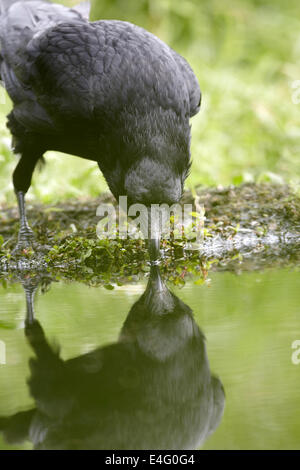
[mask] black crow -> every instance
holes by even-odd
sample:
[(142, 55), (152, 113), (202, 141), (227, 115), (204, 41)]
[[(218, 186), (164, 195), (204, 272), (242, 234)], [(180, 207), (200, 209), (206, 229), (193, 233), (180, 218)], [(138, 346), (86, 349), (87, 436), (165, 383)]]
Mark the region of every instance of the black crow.
[(33, 234), (26, 220), (24, 197), (30, 186), (32, 174), (37, 162), (47, 150), (55, 150), (89, 159), (97, 162), (114, 196), (127, 195), (129, 204), (141, 203), (148, 207), (155, 203), (173, 204), (179, 201), (182, 195), (184, 182), (190, 168), (190, 117), (196, 114), (200, 108), (201, 95), (197, 79), (187, 62), (173, 50), (151, 33), (131, 23), (115, 20), (90, 22), (81, 11), (38, 0), (13, 1), (1, 0), (0, 33), (0, 76), (13, 103), (13, 109), (8, 118), (8, 127), (12, 133), (14, 151), (21, 157), (13, 174), (13, 182), (19, 205), (20, 219), (19, 245), (29, 244)]
[(33, 296), (35, 279), (28, 279), (23, 283), (26, 292), (27, 306), (26, 336), (36, 355), (30, 362), (31, 374), (28, 383), (31, 395), (35, 402), (36, 407), (10, 416), (0, 417), (0, 430), (11, 444), (29, 439), (37, 449), (196, 449), (216, 430), (222, 418), (225, 402), (224, 390), (220, 379), (212, 374), (207, 355), (204, 335), (194, 320), (191, 309), (168, 289), (162, 280), (157, 266), (152, 266), (149, 281), (145, 292), (132, 307), (125, 321), (118, 341), (98, 348), (88, 353), (65, 361), (49, 344), (40, 325), (33, 315)]

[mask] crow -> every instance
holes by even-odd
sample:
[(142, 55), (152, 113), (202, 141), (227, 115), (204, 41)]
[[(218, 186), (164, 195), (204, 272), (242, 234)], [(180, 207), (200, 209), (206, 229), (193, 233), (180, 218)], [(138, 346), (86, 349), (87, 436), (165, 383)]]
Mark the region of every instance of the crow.
[(8, 117), (7, 125), (13, 137), (13, 151), (21, 156), (13, 174), (13, 183), (18, 202), (20, 218), (20, 228), (17, 247), (31, 244), (33, 233), (27, 222), (25, 207), (25, 195), (30, 186), (34, 168), (45, 152), (51, 150), (63, 152), (97, 162), (116, 200), (122, 195), (128, 197), (128, 204), (139, 203), (149, 208), (152, 204), (173, 204), (178, 202), (182, 196), (184, 183), (190, 168), (190, 118), (200, 110), (201, 94), (197, 79), (187, 61), (158, 38), (142, 28), (128, 22), (113, 20), (90, 21), (82, 8), (69, 8), (43, 0), (0, 0), (0, 71), (1, 79), (13, 103), (13, 108)]
[(22, 282), (26, 295), (27, 312), (25, 334), (30, 345), (35, 354), (35, 358), (30, 359), (30, 377), (28, 381), (29, 390), (36, 406), (9, 416), (0, 416), (0, 431), (8, 442), (14, 443), (31, 440), (35, 449), (119, 449), (197, 449), (215, 431), (221, 421), (225, 405), (225, 394), (221, 380), (211, 372), (204, 336), (197, 324), (189, 307), (169, 290), (161, 277), (158, 266), (152, 266), (146, 290), (130, 309), (117, 341), (64, 361), (56, 350), (50, 345), (40, 324), (34, 317), (34, 294), (38, 281), (37, 277)]

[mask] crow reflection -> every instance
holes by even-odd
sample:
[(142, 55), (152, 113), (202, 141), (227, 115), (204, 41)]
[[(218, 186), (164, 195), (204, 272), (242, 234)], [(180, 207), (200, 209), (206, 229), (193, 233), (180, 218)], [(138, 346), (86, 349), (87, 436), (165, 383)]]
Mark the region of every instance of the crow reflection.
[(131, 309), (123, 327), (118, 342), (98, 349), (70, 360), (63, 361), (58, 354), (48, 343), (39, 322), (34, 320), (32, 304), (32, 290), (27, 288), (27, 319), (25, 333), (36, 357), (30, 360), (31, 375), (28, 382), (30, 392), (36, 403), (36, 408), (12, 416), (0, 419), (0, 427), (9, 443), (30, 439), (36, 449), (180, 449), (198, 448), (219, 425), (224, 407), (224, 392), (220, 380), (211, 374), (206, 353), (204, 337), (194, 320), (191, 309), (168, 290), (162, 280), (157, 266), (152, 266), (148, 284), (144, 293)]

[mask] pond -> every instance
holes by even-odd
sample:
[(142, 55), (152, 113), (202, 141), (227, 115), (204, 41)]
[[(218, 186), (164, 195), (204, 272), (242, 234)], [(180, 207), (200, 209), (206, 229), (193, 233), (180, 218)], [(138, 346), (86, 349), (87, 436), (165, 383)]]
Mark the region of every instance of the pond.
[(144, 281), (118, 286), (113, 290), (88, 286), (78, 282), (45, 282), (29, 276), (18, 283), (8, 283), (0, 289), (0, 429), (0, 449), (83, 449), (94, 448), (119, 449), (150, 448), (187, 449), (300, 449), (300, 324), (299, 320), (300, 292), (300, 277), (297, 268), (278, 267), (257, 271), (236, 273), (228, 272), (211, 272), (204, 285), (197, 285), (191, 277), (182, 288), (165, 285), (156, 266)]

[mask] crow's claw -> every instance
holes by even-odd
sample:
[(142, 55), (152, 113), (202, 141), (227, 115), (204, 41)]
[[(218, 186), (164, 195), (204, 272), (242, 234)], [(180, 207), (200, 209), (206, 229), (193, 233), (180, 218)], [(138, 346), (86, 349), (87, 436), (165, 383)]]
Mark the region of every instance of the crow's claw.
[(35, 240), (34, 232), (29, 228), (31, 227), (25, 227), (20, 229), (18, 237), (18, 241), (16, 246), (12, 251), (13, 255), (17, 254), (21, 252), (25, 249), (27, 250), (32, 247)]

